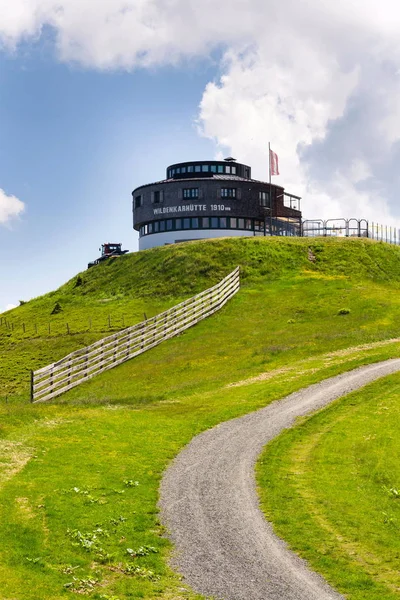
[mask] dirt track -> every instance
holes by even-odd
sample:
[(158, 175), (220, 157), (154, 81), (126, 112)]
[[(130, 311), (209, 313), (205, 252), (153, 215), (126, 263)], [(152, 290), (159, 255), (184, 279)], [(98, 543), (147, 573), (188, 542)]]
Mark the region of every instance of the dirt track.
[(305, 562), (288, 550), (284, 542), (277, 538), (259, 509), (254, 476), (254, 465), (264, 445), (278, 435), (282, 430), (291, 426), (297, 417), (314, 411), (376, 379), (400, 370), (400, 358), (357, 369), (306, 388), (247, 416), (226, 422), (196, 437), (178, 456), (166, 472), (161, 485), (161, 519), (168, 529), (176, 550), (174, 566), (193, 589), (202, 594), (225, 600), (330, 600), (344, 598), (327, 585), (322, 578), (309, 570)]

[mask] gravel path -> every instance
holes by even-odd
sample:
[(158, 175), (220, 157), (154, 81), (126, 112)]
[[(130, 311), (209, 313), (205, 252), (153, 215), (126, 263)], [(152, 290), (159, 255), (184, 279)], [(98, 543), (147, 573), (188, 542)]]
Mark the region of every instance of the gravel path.
[(344, 598), (325, 583), (322, 578), (309, 570), (306, 563), (289, 550), (283, 541), (276, 537), (260, 511), (255, 482), (254, 465), (264, 445), (293, 424), (297, 417), (312, 412), (376, 379), (400, 370), (400, 359), (394, 359), (357, 369), (306, 388), (249, 415), (226, 422), (197, 436), (178, 456), (165, 473), (161, 486), (161, 519), (168, 529), (176, 550), (174, 566), (193, 589), (202, 594), (225, 600), (331, 600)]

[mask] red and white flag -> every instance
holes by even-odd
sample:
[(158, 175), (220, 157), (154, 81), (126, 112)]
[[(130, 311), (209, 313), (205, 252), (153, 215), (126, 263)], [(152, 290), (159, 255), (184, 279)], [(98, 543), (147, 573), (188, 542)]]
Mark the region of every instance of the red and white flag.
[(270, 163), (270, 172), (271, 176), (274, 175), (279, 175), (279, 169), (278, 158), (277, 154), (270, 149), (269, 151), (270, 155), (269, 157)]

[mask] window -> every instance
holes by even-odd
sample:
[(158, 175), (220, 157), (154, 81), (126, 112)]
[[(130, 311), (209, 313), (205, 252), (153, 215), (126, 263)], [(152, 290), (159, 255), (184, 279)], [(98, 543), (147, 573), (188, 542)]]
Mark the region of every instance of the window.
[(230, 220), (230, 228), (235, 228), (236, 230), (237, 226), (237, 219), (231, 217)]
[(244, 224), (244, 220), (243, 218), (239, 218), (238, 221), (238, 227), (239, 229), (243, 229), (245, 228)]
[(183, 221), (183, 228), (186, 229), (190, 229), (190, 218), (184, 218)]
[(160, 222), (160, 232), (164, 232), (165, 230), (165, 221), (163, 220), (161, 221)]
[(154, 233), (160, 232), (159, 231), (159, 223), (160, 222), (156, 221), (154, 223), (154, 229), (153, 227)]
[(223, 173), (224, 171), (224, 166), (222, 165), (218, 165), (218, 173)]
[(227, 226), (227, 218), (225, 217), (220, 217), (220, 227), (222, 228), (226, 228)]
[(246, 219), (245, 222), (245, 228), (249, 230), (253, 229), (252, 228), (252, 220), (250, 219)]
[(236, 188), (222, 188), (221, 191), (221, 197), (224, 198), (236, 198)]
[(201, 170), (201, 165), (195, 165), (195, 172), (200, 172)]
[(216, 173), (217, 171), (217, 166), (215, 165), (211, 165), (210, 168), (211, 172)]
[(205, 228), (209, 228), (210, 226), (210, 218), (208, 217), (203, 217), (202, 220), (202, 227)]
[(178, 218), (177, 220), (176, 218), (176, 225), (175, 229), (178, 230), (182, 229), (182, 219)]
[(218, 223), (219, 220), (218, 217), (212, 217), (211, 220), (211, 227), (214, 228), (218, 228), (219, 224)]
[(153, 203), (156, 204), (160, 203), (160, 191), (157, 191), (153, 192)]
[(195, 217), (196, 218), (192, 218), (192, 228), (199, 228), (199, 218)]
[(149, 234), (153, 233), (153, 223), (149, 223), (148, 228), (148, 232)]
[(236, 166), (232, 166), (231, 169), (231, 173), (234, 175), (236, 175)]
[(176, 173), (175, 169), (172, 169), (171, 172), (172, 176), (175, 175), (175, 171)]
[(184, 174), (186, 173), (186, 167), (182, 167), (181, 169), (181, 173)]
[(269, 193), (266, 191), (259, 191), (259, 197), (260, 205), (263, 206), (268, 207), (270, 206), (269, 197)]
[(168, 219), (166, 222), (166, 227), (167, 231), (173, 230), (172, 229), (172, 219)]
[(199, 194), (199, 189), (197, 188), (185, 188), (187, 189), (183, 189), (183, 198), (185, 199), (189, 199), (198, 198)]
[(140, 208), (138, 207), (142, 206), (142, 195), (139, 195), (135, 197), (135, 205), (134, 203), (135, 208)]
[(225, 169), (226, 174), (231, 174), (231, 168), (230, 166), (226, 166)]
[(176, 174), (180, 174), (181, 172), (181, 170), (178, 166), (176, 169)]
[(187, 167), (187, 172), (189, 173), (193, 173), (194, 169), (193, 165)]
[(202, 165), (202, 172), (208, 172), (209, 170), (209, 165)]

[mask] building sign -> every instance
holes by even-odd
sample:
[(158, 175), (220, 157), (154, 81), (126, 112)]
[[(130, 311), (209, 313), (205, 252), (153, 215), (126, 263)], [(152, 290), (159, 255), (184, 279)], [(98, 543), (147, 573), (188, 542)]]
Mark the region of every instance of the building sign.
[(221, 204), (213, 204), (208, 207), (207, 205), (203, 204), (188, 204), (186, 205), (182, 205), (167, 207), (162, 207), (153, 209), (154, 215), (175, 214), (179, 213), (196, 212), (221, 211), (230, 212), (232, 207)]

